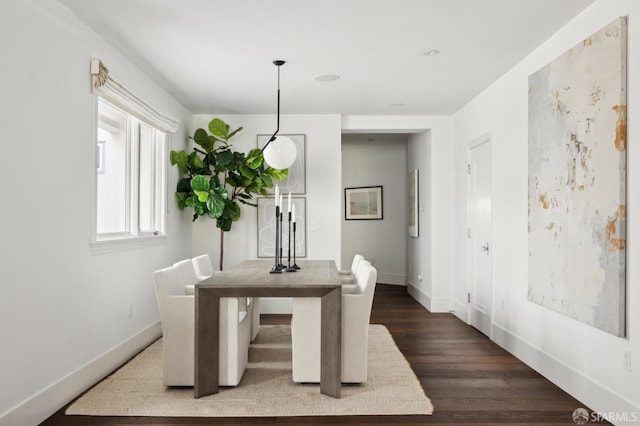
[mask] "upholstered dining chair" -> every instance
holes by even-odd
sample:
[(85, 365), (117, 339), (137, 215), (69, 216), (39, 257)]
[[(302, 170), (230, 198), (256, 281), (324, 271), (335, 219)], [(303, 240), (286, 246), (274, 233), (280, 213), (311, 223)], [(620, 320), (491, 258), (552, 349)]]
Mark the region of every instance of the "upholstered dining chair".
[(211, 276), (214, 274), (214, 271), (210, 256), (207, 254), (203, 254), (192, 258), (192, 261), (194, 266), (195, 272), (199, 279), (202, 280)]
[[(349, 294), (342, 292), (342, 351), (341, 355), (342, 365), (342, 375), (341, 382), (346, 383), (363, 383), (367, 381), (368, 346), (368, 330), (377, 276), (377, 271), (368, 261), (362, 260), (356, 275), (357, 291)], [(316, 383), (320, 381), (321, 350), (320, 346), (321, 318), (320, 311), (321, 303), (319, 298), (293, 298), (293, 314), (291, 323), (292, 343), (292, 376), (294, 382), (303, 383)]]
[[(163, 335), (163, 381), (166, 386), (194, 386), (194, 373), (195, 299), (194, 295), (185, 295), (184, 272), (177, 264), (154, 272), (153, 276), (159, 309)], [(220, 298), (220, 307), (219, 343), (220, 349), (219, 360), (219, 386), (236, 386), (240, 381), (248, 363), (248, 351), (250, 336), (250, 320), (248, 314), (240, 309), (238, 298)]]
[(181, 282), (185, 284), (184, 285), (183, 293), (189, 295), (194, 295), (195, 284), (202, 280), (203, 278), (198, 277), (192, 259), (184, 259), (174, 264), (178, 270), (181, 278)]
[[(239, 297), (241, 309), (245, 310), (250, 315), (251, 329), (251, 342), (253, 342), (259, 333), (260, 325), (260, 299), (256, 297)], [(193, 258), (192, 260), (195, 272), (200, 281), (212, 276), (215, 272), (213, 268), (211, 260), (208, 254), (203, 254)], [(188, 285), (185, 289), (187, 294), (194, 294), (195, 285)]]
[(342, 294), (353, 293), (359, 293), (360, 289), (357, 282), (357, 277), (364, 268), (371, 265), (371, 263), (363, 257), (361, 255), (357, 262), (354, 262), (352, 278), (346, 278), (343, 276), (341, 277), (342, 289)]
[(351, 266), (349, 270), (338, 271), (340, 276), (341, 282), (344, 284), (355, 284), (355, 277), (357, 268), (359, 263), (363, 260), (365, 260), (364, 256), (359, 254), (355, 254), (353, 258)]

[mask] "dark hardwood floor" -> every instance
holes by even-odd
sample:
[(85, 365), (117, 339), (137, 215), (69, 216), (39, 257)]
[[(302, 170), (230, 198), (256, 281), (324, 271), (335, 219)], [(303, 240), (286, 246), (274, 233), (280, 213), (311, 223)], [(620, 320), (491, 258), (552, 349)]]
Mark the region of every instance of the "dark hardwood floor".
[[(149, 425), (250, 425), (259, 424), (282, 425), (312, 425), (316, 424), (347, 425), (505, 425), (575, 425), (571, 415), (576, 408), (586, 407), (491, 341), (475, 329), (468, 326), (451, 314), (431, 314), (406, 293), (406, 288), (379, 284), (376, 289), (371, 322), (385, 325), (391, 333), (396, 343), (411, 365), (435, 407), (433, 416), (377, 416), (245, 418), (193, 418), (64, 416), (64, 407), (44, 422), (44, 426), (112, 425), (116, 426)], [(263, 315), (262, 324), (277, 324), (290, 322), (288, 315)]]

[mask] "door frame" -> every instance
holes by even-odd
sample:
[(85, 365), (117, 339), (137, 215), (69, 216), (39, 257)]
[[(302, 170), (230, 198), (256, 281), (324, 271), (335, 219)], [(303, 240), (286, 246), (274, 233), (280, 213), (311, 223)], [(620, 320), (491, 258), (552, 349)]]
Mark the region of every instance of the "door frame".
[[(473, 211), (472, 206), (472, 187), (473, 189), (472, 175), (470, 171), (472, 156), (472, 150), (477, 147), (484, 144), (488, 144), (490, 155), (492, 159), (490, 170), (489, 169), (491, 184), (491, 202), (493, 207), (493, 160), (492, 155), (493, 151), (492, 136), (492, 132), (488, 132), (478, 137), (471, 140), (467, 145), (467, 165), (468, 169), (467, 178), (466, 214), (467, 234), (467, 262), (468, 266), (467, 281), (467, 324), (471, 326), (471, 317), (472, 313), (470, 297), (473, 293), (473, 272), (474, 274), (471, 230), (473, 219), (472, 215)], [(490, 313), (491, 325), (493, 323), (495, 308), (495, 302), (494, 292), (495, 288), (494, 281), (494, 273), (493, 254), (491, 257), (491, 270), (490, 274), (491, 288), (491, 306)], [(492, 207), (491, 222), (491, 229), (489, 241), (490, 250), (493, 250), (493, 244), (494, 216)], [(493, 330), (491, 326), (489, 338), (492, 338)]]

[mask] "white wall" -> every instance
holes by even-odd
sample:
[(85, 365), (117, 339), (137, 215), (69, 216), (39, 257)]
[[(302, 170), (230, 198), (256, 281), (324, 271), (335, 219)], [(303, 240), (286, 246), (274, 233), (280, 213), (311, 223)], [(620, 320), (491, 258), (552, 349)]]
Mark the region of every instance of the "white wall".
[[(578, 399), (597, 411), (640, 414), (640, 326), (640, 270), (634, 261), (640, 254), (640, 228), (633, 225), (639, 217), (637, 207), (640, 202), (640, 172), (636, 165), (640, 163), (640, 147), (633, 142), (640, 136), (640, 110), (634, 107), (640, 99), (637, 75), (640, 70), (640, 4), (635, 0), (600, 0), (586, 10), (461, 110), (454, 115), (455, 161), (453, 248), (457, 253), (466, 253), (466, 171), (468, 142), (490, 132), (493, 144), (493, 244), (494, 298), (493, 338)], [(528, 76), (616, 18), (625, 15), (629, 15), (628, 112), (628, 187), (627, 250), (628, 338), (618, 338), (527, 301), (527, 137)], [(455, 268), (453, 293), (456, 307), (463, 307), (468, 289), (468, 261), (462, 257)], [(633, 372), (623, 371), (623, 354), (631, 351)], [(466, 312), (461, 308), (456, 313), (466, 321)]]
[[(90, 249), (92, 210), (92, 177), (95, 172), (94, 149), (96, 143), (94, 98), (91, 92), (89, 62), (94, 57), (102, 59), (114, 76), (159, 110), (189, 124), (191, 119), (189, 112), (168, 95), (144, 73), (54, 2), (26, 0), (20, 2), (4, 1), (0, 3), (0, 50), (3, 56), (0, 72), (0, 115), (3, 153), (0, 157), (0, 179), (3, 183), (0, 201), (0, 343), (0, 425), (36, 425), (160, 334), (159, 319), (151, 273), (155, 270), (190, 254), (191, 238), (190, 225), (171, 203), (168, 221), (169, 239), (162, 245), (103, 254), (92, 254)], [(180, 146), (186, 138), (186, 127), (182, 126), (173, 137), (172, 148)], [(169, 176), (173, 187), (177, 174), (172, 171)]]
[[(306, 166), (307, 258), (334, 260), (340, 269), (340, 250), (341, 186), (340, 117), (336, 115), (280, 115), (280, 134), (306, 134)], [(256, 147), (258, 134), (271, 134), (275, 131), (276, 115), (211, 115), (195, 115), (192, 130), (199, 128), (207, 128), (209, 121), (215, 117), (221, 118), (234, 129), (240, 126), (244, 129), (231, 139), (234, 149), (246, 152)], [(225, 233), (224, 248), (224, 263), (225, 267), (247, 259), (257, 259), (257, 210), (249, 206), (242, 206), (242, 214), (240, 220), (234, 223), (230, 232)], [(218, 266), (220, 232), (215, 226), (215, 221), (201, 218), (193, 224), (193, 255), (209, 253), (214, 261), (214, 265)], [(273, 299), (265, 298), (261, 306), (262, 313), (291, 312), (290, 299)]]
[(346, 270), (350, 265), (355, 254), (361, 254), (371, 261), (377, 269), (379, 283), (406, 285), (407, 277), (407, 134), (344, 134), (342, 138), (342, 187), (383, 186), (383, 220), (344, 220), (344, 191), (341, 197), (342, 205), (342, 264)]
[(408, 269), (409, 273), (408, 280), (410, 293), (428, 309), (432, 309), (431, 302), (433, 294), (432, 277), (433, 268), (432, 249), (433, 242), (431, 237), (432, 233), (431, 221), (433, 217), (430, 191), (432, 170), (431, 141), (431, 136), (430, 132), (409, 135), (408, 144), (408, 170), (418, 169), (418, 216), (419, 232), (418, 237), (409, 237), (408, 242)]
[[(451, 305), (450, 295), (452, 276), (452, 266), (454, 257), (451, 244), (453, 171), (451, 167), (453, 146), (452, 121), (451, 117), (403, 116), (344, 116), (342, 120), (343, 133), (408, 133), (408, 170), (419, 168), (419, 192), (421, 209), (419, 213), (420, 227), (420, 237), (409, 239), (407, 256), (409, 260), (408, 283), (408, 292), (432, 312), (448, 312)], [(417, 276), (422, 275), (422, 282)]]

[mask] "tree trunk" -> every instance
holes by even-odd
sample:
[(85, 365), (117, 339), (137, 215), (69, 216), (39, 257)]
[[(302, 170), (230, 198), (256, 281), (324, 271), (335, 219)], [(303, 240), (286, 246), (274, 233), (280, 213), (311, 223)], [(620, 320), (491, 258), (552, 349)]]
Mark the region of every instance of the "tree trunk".
[(221, 228), (220, 230), (220, 246), (219, 265), (219, 270), (223, 272), (223, 267), (224, 249), (224, 233), (225, 233)]

